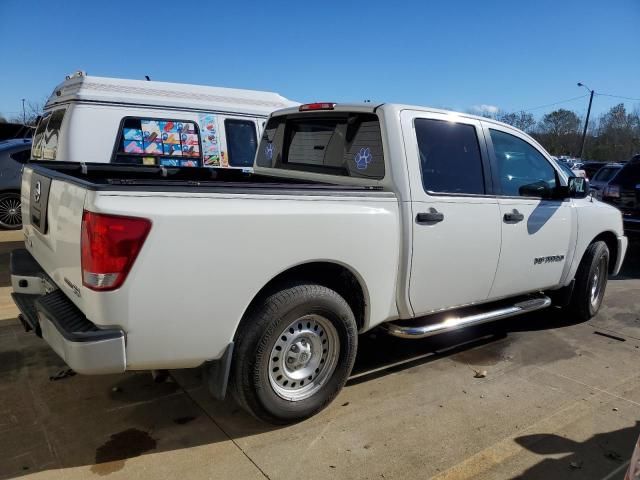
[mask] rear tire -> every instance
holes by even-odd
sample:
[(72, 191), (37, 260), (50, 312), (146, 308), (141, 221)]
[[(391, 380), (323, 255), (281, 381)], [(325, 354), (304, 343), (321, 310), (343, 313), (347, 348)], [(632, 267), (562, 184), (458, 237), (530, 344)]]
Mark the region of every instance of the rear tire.
[(0, 194), (0, 228), (7, 230), (17, 230), (22, 228), (21, 209), (21, 198), (19, 193), (9, 192), (11, 193), (6, 193)]
[(320, 285), (300, 282), (284, 286), (260, 299), (243, 320), (236, 334), (234, 356), (231, 369), (230, 390), (240, 406), (259, 419), (272, 424), (287, 424), (305, 419), (321, 411), (335, 398), (344, 385), (354, 364), (357, 348), (357, 326), (353, 312), (345, 300), (335, 291)]
[(609, 261), (609, 251), (605, 242), (601, 241), (597, 241), (589, 245), (580, 263), (575, 278), (575, 284), (568, 310), (578, 319), (582, 321), (588, 320), (597, 314), (602, 303), (608, 279)]

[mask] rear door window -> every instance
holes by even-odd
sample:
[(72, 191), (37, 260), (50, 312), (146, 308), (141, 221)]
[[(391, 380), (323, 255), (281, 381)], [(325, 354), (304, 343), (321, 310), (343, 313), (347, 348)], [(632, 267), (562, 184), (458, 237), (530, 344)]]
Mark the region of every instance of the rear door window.
[(473, 125), (458, 123), (442, 120), (418, 118), (414, 122), (420, 158), (423, 186), (427, 193), (466, 194), (485, 194), (485, 181), (483, 171), (483, 167), (476, 129)]
[(225, 119), (225, 130), (228, 153), (228, 162), (231, 167), (252, 167), (257, 147), (256, 125), (253, 121), (234, 119)]
[(201, 141), (198, 126), (195, 122), (173, 119), (155, 119), (149, 118), (127, 117), (122, 122), (114, 156), (112, 160), (113, 163), (156, 165), (171, 167), (194, 167), (202, 165)]
[(271, 118), (267, 124), (260, 145), (257, 157), (257, 166), (361, 178), (382, 179), (385, 174), (383, 148), (379, 120), (375, 114), (361, 113), (337, 113), (320, 115), (306, 114)]

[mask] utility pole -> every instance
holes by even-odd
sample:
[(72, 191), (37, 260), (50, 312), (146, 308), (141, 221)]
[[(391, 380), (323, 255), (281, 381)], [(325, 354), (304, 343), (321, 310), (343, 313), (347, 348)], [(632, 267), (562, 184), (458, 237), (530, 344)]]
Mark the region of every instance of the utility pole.
[(578, 158), (582, 159), (585, 145), (586, 137), (591, 108), (594, 95), (594, 91), (585, 85), (580, 82), (576, 85), (587, 88), (590, 92), (590, 96), (587, 113), (582, 137), (580, 150), (579, 153)]
[(23, 119), (23, 125), (27, 124), (26, 123), (25, 105), (25, 100), (23, 97), (22, 101), (22, 105)]

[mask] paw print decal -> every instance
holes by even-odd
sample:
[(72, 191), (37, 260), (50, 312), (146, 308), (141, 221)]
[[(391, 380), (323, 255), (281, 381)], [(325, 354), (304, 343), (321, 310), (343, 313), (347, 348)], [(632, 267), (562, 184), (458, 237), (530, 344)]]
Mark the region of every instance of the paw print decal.
[(354, 159), (357, 169), (362, 170), (366, 169), (373, 159), (371, 152), (369, 147), (363, 147), (354, 155)]
[(265, 156), (267, 159), (267, 160), (271, 161), (273, 157), (273, 144), (269, 142), (265, 147), (264, 152)]

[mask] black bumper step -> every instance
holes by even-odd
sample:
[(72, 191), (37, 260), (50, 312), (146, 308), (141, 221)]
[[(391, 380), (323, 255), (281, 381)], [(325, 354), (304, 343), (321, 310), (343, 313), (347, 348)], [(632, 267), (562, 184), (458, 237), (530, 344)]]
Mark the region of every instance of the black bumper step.
[(41, 296), (35, 301), (35, 308), (49, 319), (64, 338), (73, 342), (86, 342), (104, 340), (122, 337), (124, 334), (122, 330), (118, 329), (100, 329), (85, 317), (82, 313), (61, 290), (57, 290), (48, 294)]
[(39, 336), (41, 336), (41, 331), (38, 319), (35, 303), (40, 296), (41, 295), (36, 295), (16, 293), (10, 293), (15, 303), (18, 307), (21, 313), (22, 318), (21, 320), (25, 323)]
[(10, 272), (12, 275), (25, 276), (29, 277), (32, 276), (40, 276), (45, 275), (45, 272), (29, 252), (24, 248), (22, 249), (17, 249), (12, 251), (10, 255)]

